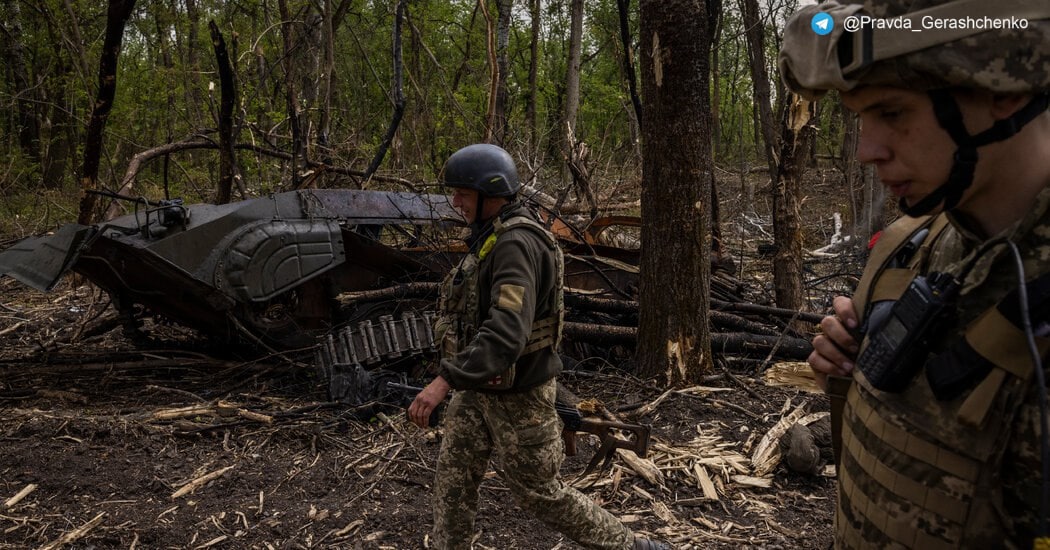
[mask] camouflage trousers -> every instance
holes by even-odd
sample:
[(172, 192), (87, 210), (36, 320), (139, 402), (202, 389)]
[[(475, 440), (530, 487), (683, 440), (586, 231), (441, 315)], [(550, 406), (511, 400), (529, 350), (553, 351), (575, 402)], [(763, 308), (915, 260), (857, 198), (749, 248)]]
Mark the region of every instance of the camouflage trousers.
[(444, 421), (445, 433), (439, 454), (434, 495), (434, 517), (433, 548), (440, 550), (466, 550), (470, 548), (478, 502), (479, 488), (493, 451), (502, 466), (502, 477), (520, 506), (532, 515), (586, 548), (625, 550), (632, 548), (634, 535), (622, 522), (580, 492), (564, 484), (558, 477), (564, 450), (560, 436), (561, 424), (554, 407), (556, 383), (552, 380), (523, 393), (498, 394), (469, 391), (456, 392), (450, 402)]

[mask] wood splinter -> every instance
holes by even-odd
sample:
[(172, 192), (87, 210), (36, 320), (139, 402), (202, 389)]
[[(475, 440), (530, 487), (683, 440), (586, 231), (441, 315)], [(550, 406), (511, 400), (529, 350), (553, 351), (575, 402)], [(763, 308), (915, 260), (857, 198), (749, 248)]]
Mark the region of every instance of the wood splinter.
[(235, 467), (233, 466), (227, 466), (227, 467), (211, 472), (191, 481), (173, 493), (170, 498), (174, 499), (178, 498), (194, 491), (198, 488), (221, 476)]
[(38, 484), (29, 484), (16, 494), (4, 502), (3, 506), (5, 509), (13, 507), (15, 505), (38, 488)]

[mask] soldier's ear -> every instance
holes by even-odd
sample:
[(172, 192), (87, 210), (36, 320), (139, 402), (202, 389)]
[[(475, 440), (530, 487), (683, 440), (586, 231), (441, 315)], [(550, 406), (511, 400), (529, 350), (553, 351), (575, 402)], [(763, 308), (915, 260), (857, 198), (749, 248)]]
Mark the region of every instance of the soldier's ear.
[(992, 115), (997, 120), (1007, 119), (1019, 110), (1028, 104), (1032, 97), (1031, 95), (1023, 94), (994, 94), (992, 97)]

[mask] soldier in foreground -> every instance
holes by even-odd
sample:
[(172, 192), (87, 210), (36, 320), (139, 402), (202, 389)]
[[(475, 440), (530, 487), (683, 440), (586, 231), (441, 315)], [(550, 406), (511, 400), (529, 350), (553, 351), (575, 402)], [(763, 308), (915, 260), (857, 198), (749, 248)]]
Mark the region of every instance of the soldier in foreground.
[(514, 161), (506, 151), (494, 145), (478, 144), (462, 148), (449, 158), (440, 177), (444, 185), (453, 188), (452, 203), (470, 224), (469, 253), (447, 278), (442, 288), (443, 340), (438, 376), (419, 393), (407, 411), (410, 419), (420, 427), (427, 427), (431, 413), (452, 388), (456, 390), (446, 411), (434, 493), (433, 549), (470, 549), (477, 509), (479, 488), (493, 452), (502, 464), (502, 477), (522, 508), (586, 548), (626, 550), (670, 550), (669, 545), (637, 537), (619, 520), (558, 478), (563, 452), (560, 421), (555, 410), (556, 380), (562, 366), (557, 350), (562, 326), (563, 258), (556, 240), (516, 198), (520, 186)]
[(1048, 508), (1046, 392), (1042, 360), (1050, 346), (1046, 336), (1050, 311), (1050, 200), (1050, 2), (1015, 0), (1005, 2), (873, 0), (861, 3), (838, 0), (802, 9), (788, 24), (779, 63), (787, 85), (810, 99), (837, 89), (845, 106), (860, 116), (859, 160), (874, 164), (883, 185), (897, 197), (905, 215), (888, 228), (875, 245), (854, 296), (834, 299), (834, 314), (823, 321), (809, 362), (819, 382), (828, 386), (834, 415), (838, 398), (843, 398), (835, 548), (1029, 548), (1045, 542)]

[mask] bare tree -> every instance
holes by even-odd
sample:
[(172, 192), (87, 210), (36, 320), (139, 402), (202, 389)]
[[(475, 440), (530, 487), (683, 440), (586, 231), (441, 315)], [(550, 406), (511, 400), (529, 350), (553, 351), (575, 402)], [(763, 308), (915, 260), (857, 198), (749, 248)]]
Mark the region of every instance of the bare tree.
[(216, 204), (225, 204), (231, 201), (233, 184), (239, 178), (234, 147), (235, 141), (235, 124), (233, 118), (233, 112), (238, 98), (237, 82), (224, 39), (218, 27), (214, 21), (210, 21), (209, 26), (220, 79), (220, 108), (218, 121), (220, 146), (220, 174), (216, 197)]
[(278, 0), (278, 6), (281, 19), (281, 28), (284, 47), (283, 58), (285, 97), (287, 111), (291, 135), (292, 160), (291, 165), (291, 183), (294, 188), (299, 188), (302, 174), (301, 166), (305, 166), (308, 160), (306, 154), (306, 141), (302, 130), (303, 120), (300, 109), (299, 87), (297, 83), (297, 73), (296, 66), (293, 61), (294, 43), (294, 27), (291, 14), (288, 8), (287, 0)]
[(640, 133), (640, 122), (642, 114), (641, 102), (637, 87), (637, 79), (635, 67), (635, 56), (632, 37), (629, 26), (630, 0), (617, 0), (620, 39), (622, 50), (622, 57), (621, 61), (630, 100), (630, 107), (627, 111), (631, 140), (635, 154), (640, 158), (641, 154)]
[(107, 14), (107, 21), (99, 67), (98, 81), (99, 89), (88, 126), (85, 146), (83, 166), (81, 173), (81, 198), (77, 223), (88, 225), (95, 221), (98, 195), (94, 193), (98, 186), (98, 171), (101, 155), (103, 136), (105, 125), (112, 107), (117, 85), (116, 72), (126, 23), (135, 5), (135, 0), (109, 0)]
[(770, 84), (766, 68), (764, 27), (759, 17), (757, 0), (740, 0), (740, 4), (748, 47), (749, 61), (754, 92), (754, 103), (757, 109), (759, 128), (769, 172), (770, 181), (775, 181), (777, 177), (778, 165), (776, 155), (776, 146), (775, 127), (771, 106)]
[(40, 126), (33, 107), (32, 88), (29, 84), (26, 52), (24, 46), (19, 2), (12, 2), (7, 8), (9, 12), (5, 14), (10, 22), (0, 39), (4, 42), (8, 68), (16, 88), (19, 92), (15, 104), (15, 117), (19, 144), (23, 154), (35, 162), (40, 160)]
[(569, 54), (566, 73), (566, 89), (563, 122), (562, 153), (573, 179), (572, 188), (576, 189), (578, 196), (586, 201), (590, 208), (590, 216), (597, 216), (598, 208), (597, 199), (591, 184), (588, 165), (589, 149), (585, 143), (576, 137), (576, 128), (580, 102), (580, 85), (582, 58), (582, 45), (584, 6), (583, 0), (572, 0), (570, 22)]
[(511, 28), (511, 14), (513, 7), (513, 0), (497, 0), (497, 6), (498, 12), (496, 46), (496, 64), (498, 76), (494, 108), (493, 125), (493, 142), (500, 145), (505, 145), (507, 127), (508, 77), (510, 73), (509, 52), (509, 40)]
[(486, 112), (486, 120), (484, 142), (489, 143), (493, 142), (496, 122), (497, 99), (499, 94), (500, 81), (501, 77), (497, 60), (496, 37), (496, 30), (488, 6), (488, 0), (477, 0), (486, 21), (487, 57), (490, 76), (488, 95), (488, 104)]
[(810, 146), (815, 136), (815, 127), (811, 124), (815, 111), (815, 104), (792, 93), (785, 113), (782, 134), (778, 177), (773, 186), (773, 221), (775, 252), (773, 262), (773, 269), (776, 304), (780, 308), (800, 310), (803, 303), (802, 278), (802, 241), (800, 205), (801, 201), (801, 179), (810, 154)]
[(396, 134), (405, 110), (406, 102), (403, 90), (403, 68), (401, 32), (405, 9), (405, 0), (398, 0), (395, 10), (395, 17), (392, 35), (393, 95), (392, 99), (394, 110), (391, 122), (377, 152), (365, 173), (366, 179), (371, 177), (379, 167)]
[(541, 0), (530, 0), (531, 32), (528, 93), (526, 100), (526, 122), (528, 126), (528, 132), (532, 147), (539, 149), (540, 137), (537, 122), (537, 97), (539, 88), (538, 84), (539, 62), (539, 51), (541, 23)]
[(708, 318), (710, 304), (711, 202), (711, 176), (709, 70), (711, 32), (707, 1), (695, 0), (641, 0), (641, 41), (644, 101), (642, 122), (643, 154), (642, 217), (645, 221), (640, 232), (642, 242), (639, 337), (637, 355), (639, 372), (678, 387), (695, 381), (712, 366), (710, 328)]
[(851, 113), (839, 104), (836, 109), (836, 113), (841, 119), (843, 127), (843, 136), (841, 141), (839, 155), (836, 161), (836, 166), (842, 173), (849, 193), (852, 219), (852, 234), (857, 240), (858, 245), (865, 242), (867, 238), (883, 227), (884, 201), (885, 197), (883, 187), (876, 182), (870, 169), (860, 164), (856, 157), (856, 152), (859, 136), (859, 122), (857, 116)]

